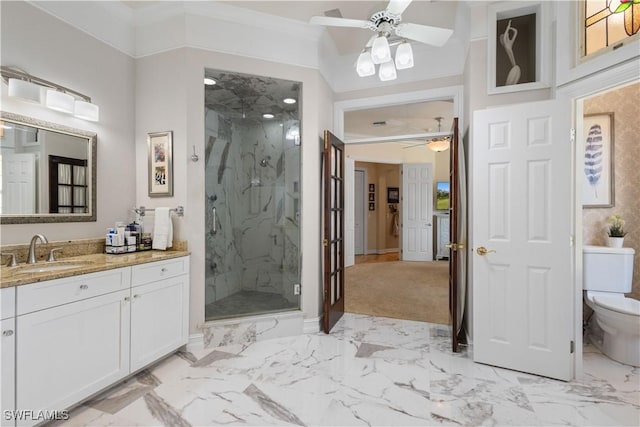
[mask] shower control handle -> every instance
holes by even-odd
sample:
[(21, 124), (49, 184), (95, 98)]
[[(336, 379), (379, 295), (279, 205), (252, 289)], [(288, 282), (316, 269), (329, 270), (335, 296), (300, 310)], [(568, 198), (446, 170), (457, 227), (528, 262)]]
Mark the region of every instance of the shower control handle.
[(217, 228), (216, 209), (214, 206), (212, 209), (212, 220), (211, 229), (214, 234), (217, 232)]

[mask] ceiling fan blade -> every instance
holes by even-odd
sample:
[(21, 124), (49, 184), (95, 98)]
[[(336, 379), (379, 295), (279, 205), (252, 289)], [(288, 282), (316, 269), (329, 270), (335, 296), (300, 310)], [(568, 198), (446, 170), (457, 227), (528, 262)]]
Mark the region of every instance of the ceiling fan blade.
[(421, 142), (419, 143), (418, 143), (404, 147), (401, 148), (403, 149), (409, 149), (419, 147), (426, 146), (425, 142)]
[(369, 21), (343, 18), (330, 17), (322, 16), (314, 16), (308, 21), (312, 24), (327, 26), (345, 27), (362, 28), (368, 29), (373, 24)]
[(423, 25), (410, 23), (400, 23), (395, 29), (396, 34), (400, 36), (434, 46), (443, 46), (453, 33), (453, 30), (444, 28)]
[(396, 15), (401, 15), (409, 5), (412, 1), (413, 0), (390, 0), (390, 1), (386, 9), (386, 10), (389, 14)]

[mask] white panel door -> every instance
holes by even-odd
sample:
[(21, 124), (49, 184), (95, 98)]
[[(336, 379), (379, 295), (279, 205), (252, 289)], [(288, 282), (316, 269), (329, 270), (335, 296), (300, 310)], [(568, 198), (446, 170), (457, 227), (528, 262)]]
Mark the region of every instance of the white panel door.
[(474, 361), (565, 380), (571, 379), (573, 358), (570, 353), (573, 318), (571, 264), (572, 260), (571, 233), (571, 153), (569, 104), (555, 100), (488, 109), (474, 112), (473, 144), (473, 247)]
[(21, 153), (17, 154), (9, 153), (2, 154), (2, 214), (32, 214), (36, 213), (36, 155), (32, 153)]
[(344, 159), (345, 199), (345, 267), (347, 267), (355, 264), (355, 255), (356, 251), (355, 242), (355, 208), (354, 204), (355, 184), (355, 160), (348, 158)]
[(355, 170), (355, 191), (354, 195), (355, 201), (354, 217), (355, 227), (355, 254), (360, 255), (365, 254), (365, 213), (367, 212), (365, 209), (365, 174), (363, 170)]
[(432, 187), (433, 179), (432, 164), (427, 163), (423, 164), (403, 164), (402, 214), (403, 218), (402, 231), (402, 245), (403, 249), (402, 260), (407, 261), (433, 261), (433, 229), (432, 225), (433, 207)]

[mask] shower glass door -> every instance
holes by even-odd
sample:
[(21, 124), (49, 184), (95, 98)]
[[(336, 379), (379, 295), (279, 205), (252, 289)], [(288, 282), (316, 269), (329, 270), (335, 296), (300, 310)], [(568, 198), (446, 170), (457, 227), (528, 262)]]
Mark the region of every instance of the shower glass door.
[(205, 84), (205, 165), (206, 213), (205, 314), (206, 320), (212, 320), (300, 309), (300, 125), (299, 102), (302, 83), (272, 78), (206, 69), (205, 74), (211, 84)]

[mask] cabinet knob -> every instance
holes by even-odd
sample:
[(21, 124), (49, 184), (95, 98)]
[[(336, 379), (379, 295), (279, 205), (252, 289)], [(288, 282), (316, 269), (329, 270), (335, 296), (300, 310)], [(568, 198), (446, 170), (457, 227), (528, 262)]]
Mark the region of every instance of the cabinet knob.
[(80, 284), (80, 289), (84, 290), (88, 289), (88, 285), (84, 284), (82, 284), (81, 286)]
[(167, 268), (163, 267), (162, 269), (161, 267), (161, 272), (167, 272)]
[(2, 335), (5, 336), (12, 336), (14, 332), (13, 330), (6, 330), (2, 332)]
[(136, 294), (132, 297), (136, 299), (141, 297), (139, 296), (141, 295)]
[(129, 298), (128, 296), (124, 298), (125, 303), (126, 302), (130, 301), (130, 296)]

